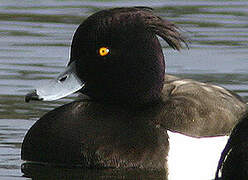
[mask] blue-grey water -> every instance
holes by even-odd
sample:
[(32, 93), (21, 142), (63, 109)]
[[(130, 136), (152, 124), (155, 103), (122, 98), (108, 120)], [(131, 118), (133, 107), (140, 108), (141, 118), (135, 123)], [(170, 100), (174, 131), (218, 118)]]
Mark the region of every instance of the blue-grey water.
[(22, 162), (20, 158), (20, 150), (22, 141), (26, 132), (40, 116), (52, 109), (68, 102), (72, 101), (76, 97), (71, 96), (55, 102), (38, 102), (28, 104), (24, 102), (24, 95), (31, 89), (45, 80), (53, 78), (56, 74), (60, 72), (67, 63), (70, 51), (70, 43), (74, 32), (78, 25), (89, 15), (101, 9), (122, 6), (151, 6), (157, 14), (178, 24), (183, 29), (186, 36), (190, 39), (189, 50), (185, 48), (182, 52), (177, 52), (168, 48), (166, 43), (162, 42), (166, 58), (167, 72), (180, 76), (220, 85), (236, 92), (245, 99), (248, 100), (248, 1), (221, 1), (217, 0), (207, 1), (194, 0), (194, 1), (181, 0), (157, 1), (143, 1), (139, 0), (133, 1), (118, 0), (102, 1), (94, 1), (44, 0), (31, 0), (27, 1), (13, 0), (0, 0), (0, 179), (24, 179), (20, 170), (20, 166)]

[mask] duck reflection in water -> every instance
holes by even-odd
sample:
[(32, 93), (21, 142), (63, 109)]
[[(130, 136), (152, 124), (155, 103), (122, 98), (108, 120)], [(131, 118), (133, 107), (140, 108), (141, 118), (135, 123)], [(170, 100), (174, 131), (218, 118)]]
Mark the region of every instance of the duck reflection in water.
[(31, 177), (49, 174), (47, 169), (56, 174), (78, 172), (82, 177), (105, 178), (150, 179), (154, 178), (167, 179), (168, 172), (167, 163), (169, 148), (169, 139), (167, 131), (181, 134), (185, 136), (195, 138), (227, 135), (242, 116), (247, 109), (246, 105), (239, 96), (221, 87), (188, 79), (179, 78), (165, 73), (165, 61), (161, 46), (157, 36), (159, 36), (167, 42), (170, 47), (180, 50), (185, 43), (185, 39), (180, 33), (176, 25), (154, 14), (150, 8), (142, 7), (131, 7), (129, 8), (117, 8), (100, 11), (90, 16), (79, 26), (74, 35), (71, 47), (70, 61), (64, 72), (46, 85), (37, 88), (34, 92), (27, 94), (26, 101), (35, 100), (42, 100), (47, 101), (59, 99), (75, 92), (85, 95), (78, 100), (54, 109), (43, 116), (33, 125), (24, 138), (21, 156), (27, 162), (22, 165), (22, 170), (25, 175)]

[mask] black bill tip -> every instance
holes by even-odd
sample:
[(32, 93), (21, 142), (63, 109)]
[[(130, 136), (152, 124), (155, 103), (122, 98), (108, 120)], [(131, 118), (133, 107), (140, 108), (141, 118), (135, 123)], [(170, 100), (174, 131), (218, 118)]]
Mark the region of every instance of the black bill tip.
[(39, 97), (36, 92), (36, 89), (35, 91), (28, 93), (25, 97), (25, 102), (27, 102), (27, 103), (31, 101), (32, 100), (40, 101), (43, 99), (39, 98)]

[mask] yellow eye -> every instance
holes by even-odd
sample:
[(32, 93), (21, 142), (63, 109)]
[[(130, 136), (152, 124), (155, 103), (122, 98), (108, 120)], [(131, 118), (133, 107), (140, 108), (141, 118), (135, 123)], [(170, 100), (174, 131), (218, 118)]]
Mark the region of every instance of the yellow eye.
[(99, 50), (99, 54), (100, 56), (104, 56), (108, 55), (110, 50), (106, 47), (101, 47)]

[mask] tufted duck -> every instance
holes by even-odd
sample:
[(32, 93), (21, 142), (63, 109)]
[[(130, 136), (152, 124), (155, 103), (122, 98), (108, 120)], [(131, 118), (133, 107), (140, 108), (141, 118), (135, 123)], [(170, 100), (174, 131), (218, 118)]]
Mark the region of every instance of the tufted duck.
[(248, 176), (248, 114), (246, 114), (242, 119), (235, 127), (232, 132), (228, 141), (221, 155), (218, 166), (216, 174), (215, 180), (218, 180), (218, 178), (220, 170), (221, 170), (221, 180), (232, 180), (236, 179), (241, 180), (247, 180)]
[[(90, 16), (79, 26), (74, 35), (71, 47), (71, 56), (66, 70), (55, 79), (26, 96), (26, 101), (35, 100), (56, 100), (74, 92), (80, 92), (90, 98), (83, 98), (50, 111), (38, 120), (27, 133), (22, 144), (22, 159), (27, 161), (74, 166), (78, 166), (88, 169), (125, 169), (162, 170), (167, 172), (167, 158), (169, 147), (167, 130), (193, 137), (204, 137), (224, 135), (228, 134), (248, 107), (239, 96), (221, 87), (188, 79), (179, 78), (165, 73), (165, 65), (163, 52), (157, 36), (162, 37), (173, 49), (180, 50), (186, 39), (181, 35), (176, 25), (154, 14), (150, 8), (140, 7), (132, 8), (117, 8), (98, 12)], [(27, 172), (27, 166), (23, 166), (23, 172)]]

